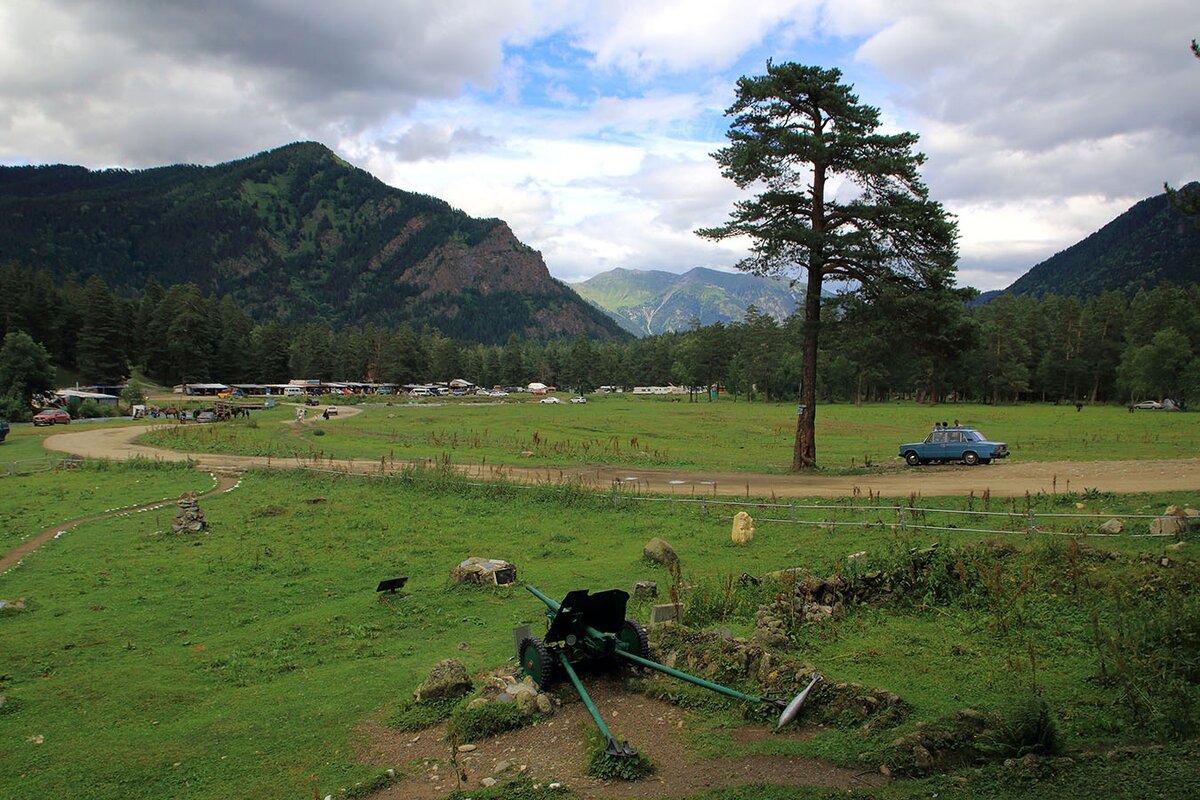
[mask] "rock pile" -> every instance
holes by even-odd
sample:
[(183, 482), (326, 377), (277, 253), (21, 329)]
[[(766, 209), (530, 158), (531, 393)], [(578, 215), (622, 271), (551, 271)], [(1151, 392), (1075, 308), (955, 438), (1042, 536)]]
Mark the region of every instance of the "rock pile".
[(472, 700), (467, 707), (470, 711), (494, 703), (504, 704), (514, 703), (523, 716), (531, 716), (535, 714), (548, 715), (553, 714), (558, 704), (557, 700), (547, 693), (539, 692), (532, 679), (528, 676), (520, 677), (513, 670), (505, 670), (488, 675), (484, 680), (480, 695)]
[(171, 527), (174, 533), (199, 532), (208, 529), (204, 513), (200, 507), (195, 492), (186, 492), (180, 498), (177, 504), (177, 510)]

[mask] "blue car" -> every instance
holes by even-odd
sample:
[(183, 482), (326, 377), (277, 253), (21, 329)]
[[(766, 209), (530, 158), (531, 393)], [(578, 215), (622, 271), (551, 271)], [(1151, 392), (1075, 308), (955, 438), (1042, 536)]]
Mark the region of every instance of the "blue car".
[(960, 461), (968, 465), (987, 464), (994, 459), (1005, 458), (1009, 455), (1006, 443), (990, 441), (975, 429), (963, 427), (935, 428), (923, 442), (903, 444), (899, 449), (899, 454), (911, 467), (936, 462)]

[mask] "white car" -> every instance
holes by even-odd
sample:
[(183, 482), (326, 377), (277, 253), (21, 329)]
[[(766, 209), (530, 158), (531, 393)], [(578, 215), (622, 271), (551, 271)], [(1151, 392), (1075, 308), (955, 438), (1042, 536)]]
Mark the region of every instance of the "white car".
[(1160, 410), (1164, 408), (1164, 405), (1160, 402), (1151, 400), (1147, 400), (1137, 403), (1133, 407), (1137, 409), (1152, 410)]
[(570, 399), (570, 402), (576, 404), (585, 404), (588, 402), (587, 398), (580, 396), (575, 396)]
[(545, 397), (541, 399), (540, 398), (539, 403), (544, 404), (560, 404), (561, 400), (556, 397)]

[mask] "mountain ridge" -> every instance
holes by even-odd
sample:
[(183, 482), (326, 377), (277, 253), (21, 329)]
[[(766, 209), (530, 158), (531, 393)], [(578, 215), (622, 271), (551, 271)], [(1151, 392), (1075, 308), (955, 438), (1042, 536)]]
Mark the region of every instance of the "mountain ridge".
[[(1040, 297), (1047, 294), (1087, 296), (1113, 290), (1131, 296), (1141, 289), (1150, 289), (1162, 283), (1184, 286), (1200, 281), (1200, 226), (1171, 203), (1167, 194), (1163, 193), (1139, 201), (1095, 232), (1034, 266), (1003, 291), (1014, 294), (1025, 294)], [(1192, 182), (1179, 191), (1186, 196), (1200, 195), (1200, 183)]]
[(597, 339), (621, 338), (627, 334), (550, 275), (539, 252), (519, 241), (502, 219), (474, 219), (440, 199), (390, 187), (316, 142), (297, 142), (216, 166), (171, 165), (140, 170), (90, 170), (76, 166), (0, 167), (0, 258), (50, 270), (60, 278), (98, 275), (117, 290), (138, 291), (151, 276), (164, 285), (192, 282), (206, 292), (230, 294), (258, 320), (311, 321), (329, 324), (427, 325), (455, 338), (494, 343), (513, 335), (543, 339), (582, 333)]

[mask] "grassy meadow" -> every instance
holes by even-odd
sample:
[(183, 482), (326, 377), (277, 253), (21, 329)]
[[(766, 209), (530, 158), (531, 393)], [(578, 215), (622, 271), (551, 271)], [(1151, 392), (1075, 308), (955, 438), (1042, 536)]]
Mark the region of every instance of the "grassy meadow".
[[(526, 398), (489, 403), (469, 402), (454, 398), (389, 405), (360, 405), (363, 414), (325, 423), (314, 408), (305, 427), (278, 424), (295, 418), (292, 406), (254, 412), (250, 419), (208, 426), (179, 425), (147, 433), (143, 441), (172, 449), (292, 458), (389, 459), (500, 465), (628, 465), (714, 471), (785, 472), (790, 468), (796, 418), (794, 405), (736, 402), (726, 398), (714, 403), (671, 402), (667, 397), (593, 396), (586, 405), (543, 405)], [(900, 404), (820, 405), (817, 418), (818, 461), (825, 470), (901, 465), (896, 452), (900, 443), (923, 439), (936, 420), (975, 426), (993, 440), (1007, 442), (1014, 461), (1157, 459), (1195, 457), (1198, 441), (1195, 418), (1188, 414), (1141, 411), (1131, 414), (1121, 407), (1097, 406), (1077, 412), (1073, 406), (1032, 405), (1012, 406), (958, 405), (929, 406)]]
[[(727, 728), (742, 717), (731, 703), (697, 716), (692, 732), (697, 750), (815, 755), (872, 770), (894, 738), (964, 707), (999, 711), (1030, 695), (1045, 699), (1069, 749), (1170, 742), (1192, 736), (1185, 714), (1199, 698), (1186, 670), (1200, 632), (1200, 566), (1187, 543), (1169, 570), (1156, 565), (1167, 541), (891, 530), (892, 512), (880, 511), (876, 528), (832, 528), (761, 521), (753, 544), (737, 548), (728, 541), (733, 508), (715, 504), (661, 504), (561, 487), (470, 486), (449, 476), (412, 472), (394, 478), (330, 477), (288, 472), (249, 473), (238, 490), (203, 502), (212, 529), (201, 535), (174, 536), (162, 515), (141, 514), (83, 525), (0, 578), (0, 598), (26, 597), (26, 609), (0, 615), (0, 796), (7, 798), (319, 798), (404, 764), (364, 764), (370, 741), (363, 722), (387, 719), (440, 658), (458, 657), (472, 673), (500, 666), (511, 656), (513, 626), (529, 622), (540, 630), (544, 607), (520, 587), (481, 588), (449, 586), (448, 569), (471, 554), (516, 562), (520, 579), (555, 597), (575, 588), (627, 588), (637, 579), (671, 580), (665, 569), (642, 561), (641, 546), (654, 535), (670, 540), (682, 559), (687, 624), (748, 636), (756, 609), (776, 591), (770, 583), (740, 589), (733, 578), (798, 565), (817, 575), (902, 564), (910, 549), (940, 542), (945, 571), (893, 604), (849, 608), (844, 618), (796, 630), (788, 655), (815, 663), (832, 681), (854, 681), (901, 694), (913, 712), (897, 729), (826, 728), (814, 738), (770, 737), (753, 745), (732, 742)], [(1163, 773), (1198, 759), (1194, 742), (1108, 760), (1088, 760), (1043, 784), (1059, 796), (1094, 796), (1095, 782), (1124, 776), (1125, 796), (1160, 784)], [(51, 473), (20, 479), (50, 520), (81, 513), (80, 494), (52, 489), (83, 474), (119, 478), (151, 495), (192, 474), (177, 469), (115, 466), (92, 473)], [(984, 770), (967, 788), (941, 777), (895, 784), (876, 796), (899, 798), (953, 790), (956, 796), (1027, 797), (1031, 786), (1005, 772)], [(1042, 511), (1073, 509), (1077, 500), (1102, 513), (1155, 513), (1178, 496), (1036, 497)], [(818, 790), (733, 789), (704, 794), (713, 800), (831, 795)], [(1196, 796), (1199, 770), (1172, 773), (1167, 796)], [(410, 575), (405, 594), (380, 601), (373, 591), (378, 579)], [(815, 522), (840, 516), (830, 510), (797, 510), (795, 520)], [(489, 796), (540, 797), (527, 787)], [(398, 424), (384, 412), (363, 428)], [(631, 616), (648, 619), (648, 607), (631, 601)], [(966, 509), (967, 500), (936, 500)], [(868, 552), (851, 566), (848, 554)]]

